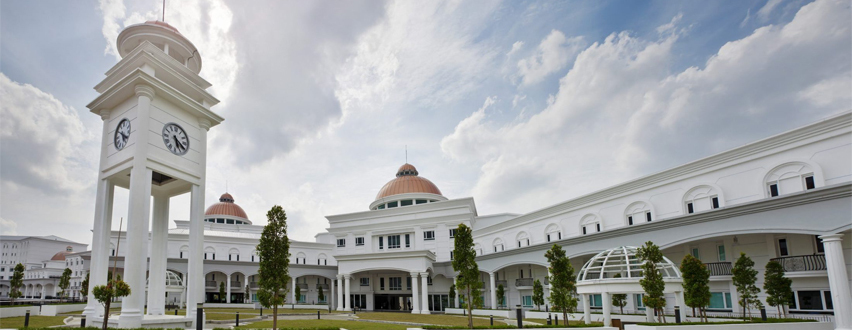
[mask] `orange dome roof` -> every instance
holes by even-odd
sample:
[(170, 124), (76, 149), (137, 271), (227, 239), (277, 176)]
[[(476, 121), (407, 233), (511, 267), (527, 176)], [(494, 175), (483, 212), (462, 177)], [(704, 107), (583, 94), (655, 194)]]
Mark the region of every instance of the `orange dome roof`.
[(215, 203), (206, 209), (205, 216), (212, 215), (226, 215), (248, 219), (248, 218), (244, 210), (238, 205), (234, 203), (234, 198), (229, 193), (225, 193), (219, 198), (219, 203)]
[(62, 251), (57, 253), (49, 260), (54, 261), (65, 261), (66, 257), (66, 255), (70, 254), (71, 252)]
[(413, 165), (406, 163), (401, 166), (397, 171), (396, 178), (390, 181), (381, 188), (376, 198), (378, 200), (389, 196), (408, 193), (426, 193), (440, 195), (442, 194), (436, 185), (426, 178), (418, 177), (419, 173)]

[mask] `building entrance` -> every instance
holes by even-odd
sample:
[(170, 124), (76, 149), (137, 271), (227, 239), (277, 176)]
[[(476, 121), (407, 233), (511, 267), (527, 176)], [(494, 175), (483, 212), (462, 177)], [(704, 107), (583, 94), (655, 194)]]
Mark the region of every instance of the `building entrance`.
[(411, 295), (399, 295), (379, 294), (375, 294), (374, 297), (374, 310), (395, 311), (410, 311), (412, 307), (412, 299)]

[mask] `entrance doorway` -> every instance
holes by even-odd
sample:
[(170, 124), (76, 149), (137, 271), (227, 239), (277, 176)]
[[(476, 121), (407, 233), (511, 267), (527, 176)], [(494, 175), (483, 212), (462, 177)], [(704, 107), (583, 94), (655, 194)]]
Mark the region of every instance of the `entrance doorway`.
[(374, 297), (374, 310), (395, 311), (410, 311), (412, 306), (411, 295), (399, 295), (379, 294), (375, 294)]
[(435, 295), (430, 294), (428, 299), (429, 307), (428, 305), (430, 311), (441, 312), (445, 310), (445, 308), (449, 307), (449, 296), (445, 294), (433, 294)]

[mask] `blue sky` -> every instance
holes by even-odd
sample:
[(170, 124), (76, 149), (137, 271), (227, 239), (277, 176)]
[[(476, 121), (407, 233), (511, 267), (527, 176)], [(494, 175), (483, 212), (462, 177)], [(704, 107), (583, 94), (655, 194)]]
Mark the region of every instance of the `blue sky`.
[[(205, 65), (200, 74), (215, 85), (209, 90), (223, 101), (213, 109), (227, 120), (209, 132), (207, 204), (214, 203), (226, 186), (255, 222), (263, 225), (265, 211), (276, 203), (286, 207), (295, 239), (307, 240), (327, 226), (324, 215), (363, 211), (404, 161), (406, 144), (410, 161), (449, 198), (474, 196), (480, 215), (504, 212), (526, 212), (748, 143), (852, 108), (852, 41), (849, 2), (829, 0), (807, 1), (417, 1), (284, 2), (195, 0), (167, 2), (165, 18), (198, 46)], [(4, 233), (31, 235), (54, 234), (89, 243), (101, 122), (84, 106), (97, 95), (92, 88), (119, 59), (112, 50), (118, 33), (125, 26), (161, 17), (162, 1), (9, 1), (0, 2), (0, 138), (0, 221)], [(171, 219), (188, 219), (187, 195), (172, 200)], [(126, 216), (126, 191), (117, 191), (115, 217)]]

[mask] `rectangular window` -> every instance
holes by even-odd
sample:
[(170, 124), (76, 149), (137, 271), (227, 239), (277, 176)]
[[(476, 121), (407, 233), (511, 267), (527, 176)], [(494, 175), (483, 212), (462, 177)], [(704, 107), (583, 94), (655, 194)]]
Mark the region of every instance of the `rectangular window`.
[(585, 235), (587, 234), (587, 230), (585, 226), (583, 226), (582, 229), (582, 234)]
[(532, 298), (532, 296), (523, 296), (523, 307), (533, 307)]
[(454, 254), (454, 252), (452, 251), (450, 251), (450, 260), (453, 260)]
[(518, 243), (518, 247), (519, 247), (523, 246), (521, 245), (521, 241), (516, 242)]
[(409, 234), (405, 234), (405, 247), (408, 248), (410, 247), (410, 236)]
[(599, 308), (603, 306), (602, 302), (602, 298), (601, 294), (593, 294), (595, 295), (590, 295), (590, 306), (593, 307), (597, 307)]
[(181, 258), (182, 260), (183, 256), (183, 251), (181, 251), (180, 254), (179, 258)]
[(388, 236), (388, 248), (391, 249), (396, 249), (400, 248), (400, 235), (390, 235), (392, 236)]
[(363, 277), (359, 279), (360, 281), (360, 286), (369, 286), (369, 280), (371, 280), (367, 277)]
[(601, 225), (600, 223), (596, 223), (596, 231), (599, 232), (601, 231)]
[(628, 225), (632, 225), (634, 224), (633, 222), (633, 218), (632, 216), (628, 216)]
[(558, 239), (561, 240), (561, 231), (559, 232), (557, 232)]
[(390, 208), (394, 208), (398, 206), (398, 202), (396, 201), (392, 202), (391, 202), (387, 204), (387, 207)]
[(815, 235), (816, 249), (817, 253), (824, 253), (824, 245), (822, 239), (819, 238), (819, 235)]
[(385, 286), (385, 283), (384, 278), (379, 278), (380, 280), (380, 290), (384, 290)]
[(379, 239), (379, 248), (381, 251), (384, 247), (384, 241), (382, 236), (380, 236)]
[(824, 296), (825, 300), (825, 309), (829, 310), (833, 310), (833, 303), (830, 291), (823, 291)]
[(711, 296), (710, 303), (708, 307), (710, 309), (731, 309), (732, 307), (730, 304), (730, 292), (711, 292)]
[(224, 223), (224, 219), (216, 219), (217, 223), (222, 224)]
[(408, 206), (413, 205), (413, 200), (402, 200), (400, 206)]
[(234, 220), (232, 219), (227, 219), (226, 222), (228, 224), (234, 224)]
[(432, 285), (432, 277), (427, 277), (427, 285)]
[(548, 234), (546, 236), (546, 241), (549, 242), (551, 241), (551, 236), (552, 235)]
[(780, 239), (778, 239), (778, 244), (779, 252), (780, 256), (789, 256), (789, 251), (787, 243), (787, 240), (784, 238)]
[(425, 231), (423, 232), (424, 236), (424, 240), (434, 240), (435, 238), (434, 231)]
[(770, 195), (771, 197), (775, 197), (779, 195), (778, 185), (777, 184), (773, 184), (769, 186), (770, 191)]
[(720, 207), (719, 202), (719, 201), (718, 197), (713, 197), (711, 200), (712, 204), (712, 208), (714, 209), (718, 209)]
[(822, 291), (797, 291), (798, 299), (798, 306), (800, 310), (823, 310), (822, 297)]
[(687, 213), (690, 214), (694, 213), (694, 208), (693, 203), (687, 203)]
[(410, 277), (406, 277), (406, 286), (407, 290), (411, 290), (412, 288), (412, 278)]
[(381, 205), (380, 205), (376, 208), (379, 209), (385, 209), (385, 205), (383, 204)]
[(636, 309), (644, 310), (643, 294), (634, 294), (635, 306), (638, 308)]
[(651, 222), (652, 220), (652, 216), (651, 212), (646, 212), (646, 222)]
[(337, 239), (337, 247), (345, 247), (345, 239)]
[(356, 239), (355, 245), (358, 246), (363, 246), (365, 244), (365, 240), (364, 237), (358, 237), (354, 238)]
[(805, 182), (806, 190), (814, 189), (815, 187), (815, 183), (813, 175), (808, 177), (805, 177)]
[(427, 203), (427, 200), (423, 199), (418, 199), (417, 201), (416, 199), (416, 204), (423, 204)]
[(721, 262), (727, 261), (726, 260), (725, 245), (718, 245), (717, 247), (718, 255), (718, 260)]
[(402, 284), (401, 277), (390, 277), (389, 280), (389, 290), (393, 291), (397, 291), (402, 290)]
[(453, 228), (455, 229), (449, 229), (449, 236), (450, 238), (454, 238), (456, 233), (457, 229)]
[(691, 249), (691, 253), (695, 258), (700, 259), (699, 249), (696, 247), (692, 248)]

